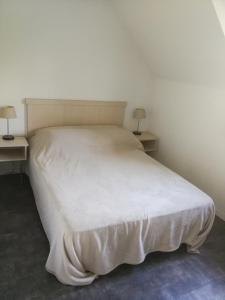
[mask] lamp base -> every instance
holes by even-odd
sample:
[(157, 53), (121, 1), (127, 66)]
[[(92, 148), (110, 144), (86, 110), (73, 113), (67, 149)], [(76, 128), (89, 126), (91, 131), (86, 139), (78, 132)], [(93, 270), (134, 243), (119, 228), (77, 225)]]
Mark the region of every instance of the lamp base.
[(5, 135), (1, 138), (4, 140), (14, 140), (14, 136), (12, 135)]
[(141, 135), (142, 133), (138, 131), (133, 131), (133, 134), (136, 135)]

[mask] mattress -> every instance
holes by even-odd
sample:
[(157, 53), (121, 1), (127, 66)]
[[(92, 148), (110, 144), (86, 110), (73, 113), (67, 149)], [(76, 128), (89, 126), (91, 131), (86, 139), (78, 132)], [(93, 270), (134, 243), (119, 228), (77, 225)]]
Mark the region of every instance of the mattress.
[(50, 245), (50, 249), (46, 264), (46, 270), (55, 275), (60, 282), (71, 285), (86, 285), (92, 283), (94, 279), (100, 275), (104, 275), (123, 263), (136, 264), (143, 262), (147, 254), (156, 251), (173, 251), (179, 248), (182, 243), (186, 244), (189, 251), (196, 252), (205, 240), (213, 224), (215, 213), (214, 203), (211, 198), (181, 177), (144, 153), (142, 145), (130, 131), (114, 126), (75, 126), (73, 127), (55, 127), (38, 130), (30, 140), (30, 151), (29, 168), (30, 178), (39, 214)]

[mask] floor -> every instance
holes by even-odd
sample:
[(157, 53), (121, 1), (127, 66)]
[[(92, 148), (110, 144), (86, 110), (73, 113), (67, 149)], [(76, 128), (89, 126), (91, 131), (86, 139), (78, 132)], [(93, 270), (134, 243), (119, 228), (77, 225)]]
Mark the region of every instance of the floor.
[(109, 274), (98, 279), (91, 286), (81, 287), (73, 287), (62, 285), (51, 275), (46, 272), (44, 267), (48, 251), (48, 242), (42, 228), (36, 209), (32, 191), (27, 177), (22, 185), (20, 175), (0, 176), (0, 300), (26, 300), (30, 299), (35, 300), (39, 299), (54, 300), (86, 299), (90, 300), (94, 299), (98, 300), (105, 299), (142, 300), (146, 299), (163, 300), (181, 299), (186, 300), (202, 299), (207, 300), (225, 300), (225, 223), (217, 218), (213, 229), (207, 241), (201, 249), (201, 255), (193, 255), (187, 254), (184, 246), (174, 253), (155, 253), (148, 256), (143, 264), (136, 266), (122, 265)]

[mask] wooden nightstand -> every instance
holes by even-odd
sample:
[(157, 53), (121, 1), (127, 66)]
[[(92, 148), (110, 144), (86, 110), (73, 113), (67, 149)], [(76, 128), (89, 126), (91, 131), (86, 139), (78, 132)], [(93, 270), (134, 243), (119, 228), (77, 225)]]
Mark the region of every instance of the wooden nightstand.
[(143, 131), (141, 135), (135, 135), (143, 145), (144, 149), (145, 152), (149, 154), (152, 152), (157, 151), (158, 147), (158, 137), (157, 137), (153, 134), (147, 131)]
[(15, 139), (13, 140), (7, 141), (2, 139), (1, 135), (0, 138), (0, 162), (8, 162), (21, 161), (21, 168), (20, 170), (22, 174), (23, 170), (23, 166), (22, 161), (25, 161), (27, 158), (27, 153), (28, 143), (25, 137), (15, 137)]

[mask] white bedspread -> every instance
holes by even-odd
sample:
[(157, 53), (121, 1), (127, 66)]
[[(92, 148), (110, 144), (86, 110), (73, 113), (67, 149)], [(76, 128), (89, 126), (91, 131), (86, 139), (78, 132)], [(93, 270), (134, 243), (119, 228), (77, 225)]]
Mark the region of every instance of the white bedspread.
[(142, 146), (130, 132), (124, 129), (112, 126), (104, 126), (82, 127), (74, 127), (48, 128), (40, 130), (30, 139), (30, 177), (40, 217), (50, 243), (50, 251), (46, 266), (47, 270), (52, 273), (63, 283), (73, 285), (84, 285), (89, 284), (99, 275), (106, 274), (122, 263), (137, 264), (143, 261), (147, 253), (155, 251), (172, 251), (176, 249), (183, 243), (187, 244), (191, 251), (196, 251), (203, 243), (212, 226), (215, 214), (213, 201), (205, 194), (194, 186), (144, 153)]

